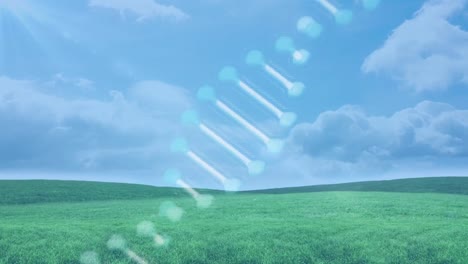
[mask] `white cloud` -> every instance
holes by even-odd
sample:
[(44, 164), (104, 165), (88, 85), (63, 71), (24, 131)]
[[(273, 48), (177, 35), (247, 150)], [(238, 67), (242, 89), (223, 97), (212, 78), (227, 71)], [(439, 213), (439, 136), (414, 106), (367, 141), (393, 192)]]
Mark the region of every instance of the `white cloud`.
[[(176, 166), (193, 175), (205, 174), (204, 170), (197, 171), (197, 166), (177, 155), (173, 156), (168, 152), (168, 146), (175, 135), (186, 135), (193, 139), (195, 150), (208, 155), (210, 163), (218, 165), (228, 176), (241, 175), (246, 172), (237, 163), (233, 163), (219, 152), (219, 146), (199, 133), (191, 134), (179, 124), (180, 113), (194, 104), (185, 89), (158, 81), (144, 81), (137, 83), (125, 91), (113, 91), (104, 99), (83, 99), (64, 97), (44, 92), (36, 82), (14, 80), (0, 76), (0, 169), (44, 171), (57, 170), (80, 172), (113, 171), (128, 175), (160, 175), (167, 166)], [(468, 110), (460, 110), (448, 104), (425, 101), (413, 107), (404, 109), (389, 116), (370, 115), (358, 106), (343, 106), (337, 110), (324, 112), (313, 122), (300, 124), (294, 128), (290, 136), (288, 147), (284, 154), (276, 160), (270, 160), (266, 175), (257, 179), (248, 179), (246, 187), (272, 187), (376, 179), (398, 175), (402, 177), (429, 176), (466, 172), (468, 161)], [(216, 184), (209, 181), (211, 177), (195, 177), (194, 184), (200, 186)], [(155, 178), (147, 177), (139, 180), (150, 184)], [(246, 140), (242, 142), (252, 144)]]
[(125, 92), (111, 91), (107, 99), (71, 98), (45, 92), (37, 82), (15, 80), (0, 76), (0, 157), (3, 167), (14, 167), (22, 163), (22, 169), (35, 168), (35, 166), (44, 166), (53, 169), (69, 166), (76, 168), (108, 168), (133, 167), (148, 168), (159, 156), (167, 154), (168, 142), (180, 128), (179, 115), (193, 103), (185, 89), (158, 81), (146, 81), (136, 84)]
[[(0, 77), (0, 110), (16, 114), (24, 114), (31, 118), (40, 117), (59, 123), (67, 119), (79, 117), (84, 120), (107, 126), (111, 126), (115, 129), (129, 130), (152, 129), (153, 126), (161, 126), (163, 121), (176, 117), (192, 104), (190, 96), (185, 89), (159, 81), (144, 81), (136, 83), (126, 92), (110, 91), (108, 99), (80, 99), (66, 98), (44, 92), (39, 87), (40, 85), (32, 81), (15, 80), (5, 77)], [(63, 82), (48, 82), (48, 84), (63, 85)], [(77, 78), (78, 84), (81, 83), (82, 78)]]
[(174, 6), (170, 5), (166, 5), (160, 4), (152, 0), (90, 0), (89, 5), (92, 7), (99, 7), (104, 8), (113, 9), (123, 14), (126, 12), (132, 13), (132, 14), (137, 16), (137, 21), (142, 21), (150, 19), (157, 17), (174, 19), (175, 20), (183, 20), (189, 17), (186, 13)]
[(48, 92), (57, 96), (67, 97), (80, 96), (84, 97), (88, 97), (92, 95), (96, 92), (95, 85), (93, 81), (83, 77), (74, 77), (66, 75), (61, 73), (56, 73), (58, 74), (53, 75), (51, 79), (46, 81), (42, 86), (44, 92)]
[(160, 113), (171, 111), (175, 107), (179, 109), (188, 109), (192, 103), (190, 95), (187, 90), (183, 90), (176, 86), (159, 81), (150, 80), (152, 81), (142, 81), (137, 83), (131, 87), (127, 95), (132, 99), (149, 108), (154, 109)]
[(356, 160), (363, 155), (394, 158), (401, 157), (425, 156), (468, 155), (468, 110), (458, 110), (447, 104), (425, 101), (412, 108), (404, 109), (389, 117), (368, 115), (361, 108), (354, 106), (345, 106), (335, 111), (330, 111), (322, 113), (313, 124), (302, 124), (296, 127), (293, 134), (293, 138), (296, 143), (300, 143), (303, 151), (314, 156), (328, 157), (339, 160), (350, 161)]
[[(220, 187), (219, 183), (195, 163), (188, 160), (183, 155), (170, 153), (170, 143), (176, 136), (184, 136), (191, 144), (193, 150), (222, 172), (231, 177), (236, 177), (246, 172), (233, 157), (213, 141), (204, 135), (195, 127), (187, 127), (180, 124), (180, 114), (194, 105), (193, 97), (186, 89), (155, 80), (137, 82), (125, 91), (111, 91), (104, 98), (74, 97), (69, 95), (63, 96), (54, 93), (61, 88), (45, 89), (38, 82), (14, 80), (6, 77), (0, 77), (0, 176), (7, 177), (14, 171), (36, 172), (24, 174), (26, 178), (38, 173), (39, 177), (55, 172), (46, 178), (55, 177), (61, 173), (66, 177), (84, 178), (79, 174), (101, 175), (105, 179), (120, 180), (134, 182), (163, 184), (161, 175), (168, 167), (176, 167), (186, 173), (186, 180), (191, 181), (193, 186)], [(237, 127), (227, 129), (234, 134)], [(95, 180), (102, 180), (99, 175)], [(220, 127), (213, 124), (214, 129)], [(63, 82), (57, 82), (59, 87)]]
[(307, 183), (311, 184), (376, 179), (389, 175), (401, 175), (404, 171), (420, 172), (412, 176), (420, 176), (424, 173), (431, 173), (425, 176), (434, 176), (432, 173), (450, 172), (463, 167), (466, 174), (468, 161), (468, 110), (459, 110), (448, 104), (425, 101), (411, 108), (404, 109), (389, 116), (376, 116), (368, 114), (360, 108), (355, 106), (345, 106), (335, 111), (328, 111), (323, 113), (312, 123), (305, 123), (297, 125), (290, 134), (289, 148), (273, 167), (270, 172), (278, 175), (287, 174), (289, 183), (283, 184), (291, 185)]
[(94, 83), (94, 82), (86, 78), (80, 77), (71, 77), (67, 76), (62, 73), (58, 73), (53, 76), (52, 80), (47, 83), (48, 85), (55, 86), (71, 86), (86, 90), (90, 90), (93, 89)]
[(450, 22), (449, 19), (463, 10), (468, 0), (431, 0), (426, 3), (415, 15), (412, 19), (406, 21), (394, 30), (383, 46), (375, 51), (367, 57), (362, 67), (364, 73), (384, 73), (401, 82), (405, 86), (418, 92), (429, 90), (443, 90), (456, 83), (468, 83), (468, 32)]

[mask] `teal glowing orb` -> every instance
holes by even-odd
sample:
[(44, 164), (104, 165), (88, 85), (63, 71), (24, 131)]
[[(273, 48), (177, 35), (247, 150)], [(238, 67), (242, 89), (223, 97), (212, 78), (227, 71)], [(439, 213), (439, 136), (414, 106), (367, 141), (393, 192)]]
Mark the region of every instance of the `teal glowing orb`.
[(297, 30), (302, 33), (303, 33), (312, 38), (316, 38), (320, 36), (323, 30), (323, 27), (311, 17), (306, 16), (301, 18), (300, 18), (297, 23)]
[(295, 113), (289, 112), (284, 112), (280, 118), (280, 125), (284, 127), (289, 127), (293, 125), (295, 123), (297, 119), (297, 115)]
[(181, 179), (182, 175), (180, 171), (176, 169), (169, 169), (167, 170), (166, 170), (163, 176), (165, 182), (169, 184), (176, 184), (179, 179)]
[(216, 101), (216, 93), (213, 87), (209, 86), (204, 86), (200, 88), (197, 93), (197, 99), (201, 101), (205, 101), (212, 102)]
[(237, 82), (239, 78), (238, 77), (237, 71), (234, 67), (228, 66), (226, 67), (225, 67), (220, 71), (218, 76), (219, 80), (224, 81), (233, 82)]
[(246, 57), (246, 61), (245, 59), (247, 65), (256, 66), (264, 66), (265, 64), (263, 53), (257, 50), (251, 50)]
[(183, 125), (193, 125), (198, 126), (200, 123), (199, 115), (198, 115), (197, 111), (193, 110), (188, 110), (183, 113), (181, 117), (181, 121)]
[(353, 19), (353, 15), (352, 11), (344, 9), (340, 10), (335, 14), (335, 20), (337, 24), (341, 25), (345, 25), (349, 24), (352, 20)]
[(380, 2), (380, 0), (362, 0), (362, 3), (365, 9), (368, 10), (374, 10), (379, 6)]
[(183, 138), (178, 138), (174, 140), (171, 145), (171, 152), (176, 153), (186, 153), (189, 151), (188, 146), (188, 145), (187, 141)]

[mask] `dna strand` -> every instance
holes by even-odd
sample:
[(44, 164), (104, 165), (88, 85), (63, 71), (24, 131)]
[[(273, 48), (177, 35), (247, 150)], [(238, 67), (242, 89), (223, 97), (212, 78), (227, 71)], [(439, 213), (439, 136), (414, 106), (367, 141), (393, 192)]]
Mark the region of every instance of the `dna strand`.
[[(203, 134), (237, 159), (245, 168), (249, 176), (261, 175), (265, 170), (267, 164), (261, 160), (254, 159), (245, 154), (203, 121), (198, 111), (191, 109), (184, 112), (181, 116), (181, 125), (195, 127)], [(205, 85), (198, 89), (196, 96), (198, 102), (211, 104), (253, 135), (262, 142), (270, 153), (277, 154), (281, 152), (285, 144), (284, 140), (271, 137), (253, 124), (218, 97), (216, 89), (210, 85)], [(297, 115), (292, 112), (284, 111), (259, 93), (255, 89), (239, 76), (237, 68), (231, 66), (226, 66), (220, 70), (218, 77), (219, 81), (236, 86), (272, 114), (276, 119), (280, 126), (288, 128), (294, 125), (297, 120)], [(212, 164), (201, 157), (201, 155), (192, 149), (187, 139), (180, 137), (173, 140), (170, 147), (171, 152), (182, 155), (196, 164), (222, 185), (227, 192), (234, 192), (240, 189), (241, 181), (235, 178), (230, 178), (226, 176)], [(278, 82), (286, 91), (290, 98), (302, 96), (306, 86), (301, 82), (290, 80), (267, 62), (263, 53), (258, 50), (252, 50), (245, 56), (245, 64), (260, 70)], [(168, 168), (164, 173), (163, 177), (166, 183), (180, 187), (192, 198), (199, 209), (208, 209), (214, 201), (214, 196), (207, 194), (201, 194), (185, 180), (181, 171), (177, 168)], [(287, 36), (281, 36), (275, 43), (274, 47), (278, 53), (288, 55), (294, 64), (299, 66), (307, 64), (311, 54), (305, 49), (297, 48), (293, 39)], [(106, 242), (109, 250), (121, 252), (130, 260), (138, 264), (148, 264), (146, 260), (131, 249), (122, 235), (115, 234)], [(157, 232), (154, 224), (150, 221), (141, 221), (135, 229), (138, 236), (149, 238), (156, 247), (168, 246), (170, 238)], [(351, 10), (339, 8), (329, 0), (313, 0), (333, 17), (336, 24), (342, 26), (351, 23), (354, 14)], [(319, 38), (323, 31), (323, 26), (310, 16), (305, 16), (298, 19), (295, 30), (311, 39)], [(180, 221), (185, 211), (171, 201), (165, 201), (160, 205), (159, 216), (168, 218), (172, 222)], [(81, 264), (101, 264), (98, 253), (92, 251), (87, 251), (82, 254), (80, 260)], [(358, 0), (359, 4), (366, 10), (370, 11), (376, 9), (380, 3), (380, 0)]]

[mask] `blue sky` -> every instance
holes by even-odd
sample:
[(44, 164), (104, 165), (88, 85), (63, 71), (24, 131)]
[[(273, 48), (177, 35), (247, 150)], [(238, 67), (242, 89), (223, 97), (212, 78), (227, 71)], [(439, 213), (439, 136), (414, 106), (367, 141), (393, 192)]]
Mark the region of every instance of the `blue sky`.
[[(262, 188), (395, 178), (468, 174), (468, 0), (382, 0), (375, 10), (364, 8), (365, 0), (330, 1), (336, 8), (353, 10), (353, 21), (346, 25), (337, 25), (332, 14), (314, 0), (281, 1), (261, 0), (223, 1), (219, 0), (175, 1), (131, 0), (98, 0), (56, 1), (8, 0), (0, 2), (0, 177), (17, 179), (34, 178), (116, 181), (165, 185), (162, 175), (167, 168), (179, 168), (189, 184), (198, 187), (223, 188), (218, 181), (184, 155), (170, 152), (170, 142), (176, 137), (184, 136), (194, 151), (228, 178), (237, 178), (243, 182), (242, 188)], [(257, 138), (214, 107), (196, 101), (197, 88), (207, 84), (214, 86), (220, 98), (269, 136), (287, 140), (282, 154), (271, 155)], [(181, 124), (179, 115), (187, 109), (196, 109), (205, 123), (249, 158), (265, 160), (267, 167), (262, 175), (250, 176), (241, 162), (198, 130)], [(258, 92), (285, 111), (294, 111), (299, 117), (292, 128), (282, 128), (273, 115), (234, 85), (218, 81), (218, 73), (226, 64), (236, 67), (240, 76)], [(245, 56), (252, 48), (262, 51), (267, 61), (291, 80), (303, 82), (307, 87), (302, 97), (290, 98), (281, 84), (259, 69), (245, 64)], [(296, 47), (310, 51), (310, 60), (304, 65), (295, 65), (288, 55), (275, 51), (275, 41), (282, 36), (292, 37)], [(309, 15), (324, 27), (319, 38), (312, 38), (296, 30), (297, 19)]]

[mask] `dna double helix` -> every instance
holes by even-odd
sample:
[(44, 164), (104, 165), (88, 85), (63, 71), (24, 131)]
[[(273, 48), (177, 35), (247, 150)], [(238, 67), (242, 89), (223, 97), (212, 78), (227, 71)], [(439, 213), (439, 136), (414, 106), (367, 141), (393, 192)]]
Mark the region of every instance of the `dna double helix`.
[[(217, 89), (209, 85), (203, 85), (196, 93), (197, 101), (204, 104), (210, 104), (237, 123), (241, 127), (250, 133), (261, 142), (269, 153), (276, 154), (281, 152), (285, 143), (283, 139), (271, 137), (254, 124), (219, 97)], [(221, 135), (203, 119), (198, 111), (191, 109), (181, 115), (180, 121), (183, 126), (192, 126), (233, 156), (242, 165), (249, 176), (259, 175), (265, 171), (266, 163), (262, 160), (250, 157), (237, 148), (226, 138)], [(260, 93), (241, 77), (236, 67), (226, 66), (219, 71), (218, 80), (222, 83), (234, 86), (250, 97), (270, 113), (281, 127), (288, 128), (292, 127), (298, 119), (296, 113), (284, 110)], [(197, 165), (222, 185), (225, 191), (234, 192), (241, 188), (241, 180), (228, 177), (208, 161), (189, 144), (188, 140), (182, 137), (177, 137), (171, 142), (170, 150), (185, 157)], [(246, 66), (254, 68), (278, 82), (290, 98), (299, 97), (304, 93), (306, 86), (302, 82), (291, 80), (284, 75), (270, 63), (262, 52), (258, 50), (251, 50), (244, 58)], [(197, 207), (201, 209), (209, 208), (215, 200), (211, 194), (202, 194), (188, 183), (179, 168), (168, 168), (163, 175), (166, 183), (177, 186), (185, 190), (193, 199)], [(281, 36), (274, 44), (275, 50), (282, 54), (286, 54), (295, 65), (301, 66), (306, 64), (310, 58), (310, 54), (308, 50), (297, 47), (293, 39), (287, 36)], [(315, 0), (316, 3), (329, 13), (337, 25), (343, 26), (352, 22), (353, 14), (352, 10), (340, 8), (328, 0)], [(137, 235), (148, 238), (157, 247), (167, 246), (170, 241), (169, 237), (156, 231), (154, 223), (150, 221), (143, 221), (137, 225), (136, 230)], [(109, 250), (122, 252), (132, 261), (139, 264), (147, 264), (146, 260), (131, 249), (123, 236), (115, 234), (106, 242)], [(324, 27), (311, 16), (305, 16), (298, 19), (296, 25), (296, 30), (308, 38), (314, 39), (320, 37)], [(165, 201), (160, 206), (159, 215), (167, 218), (173, 222), (180, 221), (184, 213), (183, 209), (171, 201)], [(98, 254), (93, 251), (87, 251), (81, 255), (80, 261), (84, 264), (95, 264), (100, 263)], [(369, 11), (374, 10), (380, 4), (380, 0), (359, 0), (359, 5)]]

